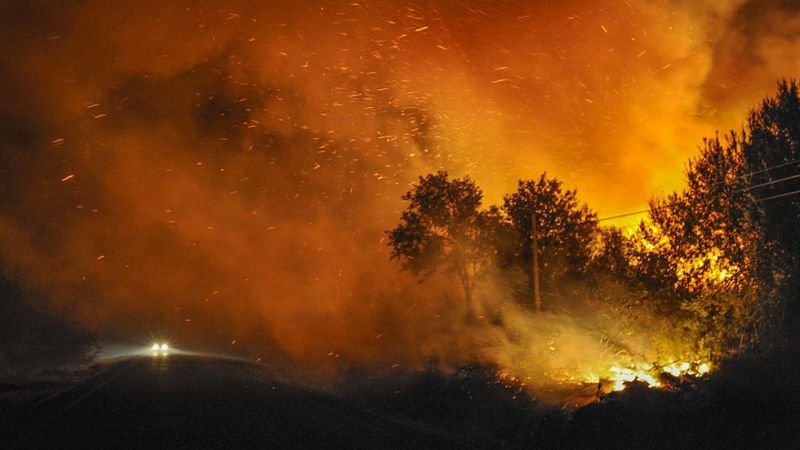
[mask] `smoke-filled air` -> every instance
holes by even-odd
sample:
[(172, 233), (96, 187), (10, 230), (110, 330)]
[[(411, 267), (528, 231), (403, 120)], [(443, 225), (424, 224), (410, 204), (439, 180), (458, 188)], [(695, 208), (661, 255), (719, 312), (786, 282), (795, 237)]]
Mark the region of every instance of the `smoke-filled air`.
[[(655, 387), (666, 382), (663, 374), (704, 376), (724, 357), (757, 346), (768, 334), (763, 324), (776, 313), (762, 302), (764, 264), (750, 244), (778, 239), (749, 213), (715, 215), (713, 162), (728, 155), (721, 180), (730, 182), (721, 208), (745, 210), (760, 179), (741, 178), (763, 166), (748, 155), (759, 133), (753, 117), (768, 96), (798, 97), (791, 77), (799, 74), (800, 5), (792, 1), (739, 0), (521, 1), (140, 1), (5, 2), (0, 8), (0, 268), (3, 300), (0, 362), (6, 369), (24, 362), (51, 347), (85, 353), (109, 344), (148, 345), (153, 338), (167, 338), (174, 346), (247, 358), (307, 384), (332, 387), (354, 372), (379, 375), (436, 368), (447, 371), (473, 363), (491, 368), (500, 382), (536, 391), (543, 386), (597, 383), (610, 392), (637, 378)], [(701, 210), (712, 225), (691, 228)]]

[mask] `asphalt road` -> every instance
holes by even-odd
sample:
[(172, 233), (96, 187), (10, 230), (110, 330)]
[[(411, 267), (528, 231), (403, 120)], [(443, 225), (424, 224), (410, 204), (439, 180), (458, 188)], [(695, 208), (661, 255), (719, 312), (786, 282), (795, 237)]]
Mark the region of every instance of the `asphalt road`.
[(383, 414), (357, 409), (334, 397), (278, 382), (256, 366), (238, 361), (194, 356), (170, 355), (127, 358), (108, 363), (90, 378), (52, 393), (45, 397), (4, 408), (0, 413), (0, 448), (362, 448), (459, 448), (459, 444), (431, 431)]

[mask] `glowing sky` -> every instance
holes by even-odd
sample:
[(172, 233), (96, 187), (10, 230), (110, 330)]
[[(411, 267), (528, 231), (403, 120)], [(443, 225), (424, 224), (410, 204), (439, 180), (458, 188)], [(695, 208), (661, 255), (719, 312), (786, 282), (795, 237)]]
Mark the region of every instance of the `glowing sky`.
[(241, 1), (145, 2), (7, 2), (1, 7), (0, 112), (0, 267), (4, 276), (92, 329), (132, 334), (146, 321), (171, 324), (172, 333), (201, 340), (247, 341), (291, 355), (325, 359), (334, 348), (346, 348), (354, 358), (413, 352), (405, 342), (438, 333), (436, 324), (410, 330), (402, 325), (405, 315), (436, 315), (427, 300), (406, 303), (415, 286), (387, 260), (383, 231), (395, 225), (403, 205), (398, 198), (419, 175), (438, 168), (475, 178), (493, 203), (523, 179), (545, 171), (562, 179), (603, 216), (641, 209), (653, 195), (681, 188), (683, 166), (703, 137), (741, 124), (749, 107), (774, 89), (777, 78), (796, 76), (800, 67), (800, 5), (792, 1), (481, 1)]

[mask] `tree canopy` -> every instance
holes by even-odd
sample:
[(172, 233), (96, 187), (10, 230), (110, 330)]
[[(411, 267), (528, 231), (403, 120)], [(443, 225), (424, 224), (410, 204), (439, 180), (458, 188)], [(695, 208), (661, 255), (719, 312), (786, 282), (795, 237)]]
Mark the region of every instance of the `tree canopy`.
[(759, 199), (759, 226), (764, 235), (764, 241), (758, 250), (759, 269), (761, 283), (768, 289), (779, 291), (778, 295), (785, 303), (785, 307), (781, 307), (781, 321), (785, 331), (796, 336), (800, 336), (800, 194), (800, 175), (797, 170), (800, 165), (800, 88), (796, 80), (778, 82), (778, 90), (775, 96), (765, 98), (749, 115), (747, 123), (748, 132), (742, 150), (753, 191)]
[(591, 243), (597, 229), (596, 214), (585, 205), (578, 202), (576, 190), (565, 190), (562, 182), (556, 178), (549, 178), (543, 173), (537, 180), (519, 180), (516, 192), (505, 196), (502, 211), (507, 219), (516, 231), (517, 242), (515, 263), (530, 272), (533, 244), (533, 225), (535, 224), (538, 257), (543, 276), (543, 285), (545, 293), (556, 294), (557, 284), (564, 276), (582, 273), (587, 269), (591, 254)]
[[(544, 173), (538, 180), (520, 181), (517, 192), (505, 196), (502, 209), (494, 206), (482, 209), (482, 192), (469, 177), (451, 180), (445, 171), (420, 177), (418, 184), (401, 198), (409, 203), (397, 227), (387, 232), (392, 250), (392, 258), (402, 260), (404, 270), (410, 271), (422, 280), (439, 270), (458, 279), (463, 289), (466, 300), (470, 305), (476, 280), (494, 263), (518, 271), (531, 272), (531, 218), (535, 216), (538, 231), (536, 238), (541, 259), (541, 270), (546, 287), (552, 288), (556, 282), (568, 274), (579, 273), (587, 268), (591, 251), (589, 245), (596, 229), (595, 214), (585, 205), (578, 204), (575, 190), (564, 190), (560, 180), (547, 178)], [(530, 299), (527, 288), (520, 295)]]
[(761, 342), (800, 336), (800, 123), (800, 88), (796, 81), (782, 81), (775, 96), (766, 98), (750, 113), (743, 131), (705, 139), (687, 166), (685, 190), (651, 200), (647, 216), (634, 231), (599, 227), (596, 213), (578, 201), (576, 190), (565, 190), (561, 181), (543, 174), (536, 179), (519, 180), (516, 191), (505, 196), (501, 207), (482, 207), (483, 193), (469, 177), (449, 180), (446, 171), (424, 176), (402, 199), (409, 202), (398, 227), (388, 232), (393, 258), (403, 260), (403, 268), (424, 279), (439, 270), (459, 280), (470, 307), (475, 283), (492, 267), (525, 304), (530, 299), (537, 277), (532, 274), (540, 271), (542, 290), (550, 301), (569, 294), (564, 287), (578, 281), (599, 288), (598, 279), (614, 279), (606, 299), (625, 291), (637, 305), (651, 305), (659, 315), (669, 317), (678, 331), (713, 358), (755, 347)]
[(500, 220), (497, 208), (481, 209), (482, 192), (469, 177), (449, 179), (447, 172), (441, 171), (420, 178), (418, 183), (401, 198), (409, 203), (401, 218), (401, 223), (395, 228), (387, 232), (392, 250), (392, 258), (402, 260), (403, 268), (423, 280), (439, 270), (447, 275), (458, 279), (463, 289), (466, 302), (470, 308), (474, 308), (472, 296), (475, 280), (490, 263), (495, 253), (495, 240)]

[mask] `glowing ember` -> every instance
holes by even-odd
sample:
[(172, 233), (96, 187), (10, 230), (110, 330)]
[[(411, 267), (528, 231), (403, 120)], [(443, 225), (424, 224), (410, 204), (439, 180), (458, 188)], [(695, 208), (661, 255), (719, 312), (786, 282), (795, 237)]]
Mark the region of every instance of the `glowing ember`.
[(663, 373), (669, 374), (675, 377), (688, 376), (701, 377), (710, 372), (711, 368), (709, 363), (685, 362), (675, 362), (660, 368), (656, 367), (647, 370), (643, 370), (635, 368), (622, 368), (618, 366), (613, 366), (608, 370), (611, 374), (608, 378), (613, 384), (612, 389), (615, 391), (620, 391), (625, 389), (625, 383), (636, 381), (645, 383), (652, 388), (659, 388), (664, 386), (657, 378)]
[(660, 387), (661, 383), (653, 376), (649, 373), (640, 370), (625, 368), (614, 366), (610, 370), (613, 374), (611, 378), (613, 382), (613, 391), (622, 391), (625, 387), (625, 383), (636, 381), (646, 382), (649, 387)]

